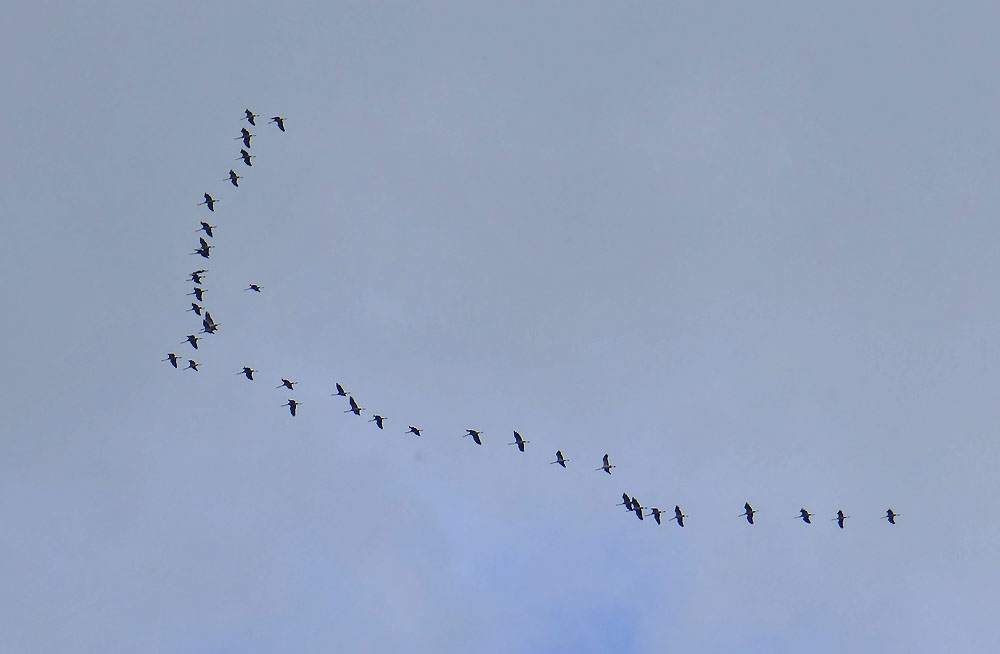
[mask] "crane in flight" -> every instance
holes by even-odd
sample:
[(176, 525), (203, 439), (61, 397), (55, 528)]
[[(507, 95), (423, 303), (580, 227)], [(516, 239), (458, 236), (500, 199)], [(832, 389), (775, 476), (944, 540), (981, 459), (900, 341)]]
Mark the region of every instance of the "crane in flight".
[(371, 422), (375, 422), (377, 427), (381, 430), (384, 428), (383, 423), (385, 419), (384, 417), (378, 414), (374, 414), (373, 418), (368, 421)]
[(350, 408), (344, 412), (347, 413), (353, 413), (357, 416), (360, 416), (364, 408), (359, 406), (353, 396), (349, 396)]
[(253, 380), (253, 374), (258, 371), (253, 369), (248, 366), (244, 366), (242, 371), (236, 374), (243, 374), (249, 380)]
[(886, 515), (882, 519), (887, 519), (890, 524), (896, 525), (895, 518), (901, 514), (896, 513), (890, 508), (886, 510)]
[(203, 328), (202, 332), (209, 334), (214, 334), (220, 326), (214, 321), (209, 311), (206, 310), (204, 313), (203, 322), (202, 320)]
[(296, 415), (297, 406), (302, 403), (290, 398), (287, 403), (281, 406), (288, 406), (291, 416), (295, 417)]
[(196, 254), (200, 255), (204, 258), (210, 258), (210, 250), (215, 247), (209, 244), (205, 241), (203, 237), (199, 238), (200, 243), (200, 247), (191, 253), (192, 255)]
[[(194, 295), (199, 302), (203, 302), (203, 295), (206, 291), (202, 288), (195, 286), (192, 292), (186, 295)], [(200, 313), (197, 315), (201, 315)]]
[(656, 507), (651, 507), (648, 515), (652, 515), (655, 521), (659, 526), (661, 523), (661, 515), (662, 511)]
[(177, 365), (178, 358), (175, 353), (168, 353), (167, 358), (160, 361), (169, 361), (174, 368), (178, 368), (178, 363)]
[(515, 441), (507, 444), (510, 445), (516, 445), (520, 452), (525, 452), (525, 445), (531, 441), (524, 440), (520, 434), (516, 431), (513, 431), (513, 435), (515, 439)]
[(797, 517), (802, 519), (805, 524), (811, 524), (811, 516), (814, 515), (810, 513), (804, 508), (800, 508), (800, 515)]
[(214, 212), (214, 204), (219, 201), (215, 199), (208, 193), (204, 193), (205, 200), (196, 206), (206, 205), (210, 211)]
[(188, 362), (188, 366), (184, 369), (192, 369), (197, 372), (198, 370), (198, 365), (199, 365), (195, 360), (189, 359)]
[(237, 174), (234, 169), (230, 169), (228, 177), (223, 179), (222, 181), (230, 181), (234, 187), (239, 187), (238, 180), (243, 178)]
[(684, 527), (684, 518), (689, 517), (683, 513), (679, 505), (675, 505), (674, 514), (675, 514), (671, 521), (676, 521), (680, 527)]
[(242, 160), (246, 166), (252, 167), (252, 163), (251, 159), (256, 157), (252, 155), (245, 149), (240, 149), (241, 157), (236, 159), (237, 161)]
[(405, 433), (411, 433), (417, 436), (421, 436), (421, 432), (422, 430), (414, 426), (410, 425), (408, 431)]
[(560, 449), (555, 452), (556, 460), (549, 463), (552, 464), (559, 464), (561, 467), (566, 468), (567, 459), (565, 459)]
[(839, 528), (843, 529), (845, 520), (851, 516), (846, 516), (842, 509), (837, 511), (837, 516), (831, 520), (837, 521)]
[(217, 226), (210, 225), (210, 224), (204, 221), (200, 221), (201, 227), (195, 231), (204, 231), (209, 238), (215, 237), (213, 231)]
[(259, 114), (254, 114), (248, 107), (245, 111), (245, 118), (252, 126), (256, 126), (255, 119)]
[(251, 134), (246, 128), (241, 128), (241, 136), (235, 138), (234, 140), (242, 140), (245, 147), (250, 149), (251, 145), (251, 137), (256, 136), (255, 134)]
[[(186, 338), (186, 342), (190, 344), (194, 349), (198, 349), (197, 343), (199, 339), (196, 334), (189, 334)], [(184, 342), (180, 343), (183, 344)]]
[(286, 388), (290, 390), (294, 390), (293, 385), (299, 382), (289, 380), (285, 378), (281, 378), (281, 384), (277, 388)]
[(624, 506), (627, 511), (631, 511), (632, 509), (631, 499), (627, 493), (623, 493), (622, 496), (623, 502), (616, 504), (616, 506)]
[(202, 284), (202, 275), (208, 271), (204, 269), (200, 269), (195, 271), (190, 274), (190, 280), (195, 284)]
[(602, 470), (610, 475), (612, 468), (617, 467), (609, 464), (609, 455), (606, 453), (603, 457), (603, 465), (599, 468), (594, 470), (602, 471)]
[(744, 506), (745, 512), (738, 517), (743, 517), (745, 516), (749, 524), (754, 525), (754, 517), (755, 511), (747, 501)]
[(275, 116), (271, 118), (268, 124), (276, 123), (280, 131), (285, 132), (284, 118), (279, 116)]
[(248, 291), (254, 291), (258, 293), (260, 293), (262, 289), (261, 285), (255, 284), (251, 284), (246, 288), (243, 290)]
[(642, 521), (644, 520), (643, 509), (646, 508), (641, 505), (638, 500), (633, 495), (632, 500), (632, 509), (639, 520)]
[(482, 432), (475, 430), (471, 429), (467, 429), (465, 434), (463, 434), (463, 437), (468, 436), (472, 436), (474, 442), (478, 445), (482, 445), (481, 436)]
[(336, 396), (347, 397), (348, 393), (341, 383), (337, 382), (335, 385), (337, 392), (330, 396)]

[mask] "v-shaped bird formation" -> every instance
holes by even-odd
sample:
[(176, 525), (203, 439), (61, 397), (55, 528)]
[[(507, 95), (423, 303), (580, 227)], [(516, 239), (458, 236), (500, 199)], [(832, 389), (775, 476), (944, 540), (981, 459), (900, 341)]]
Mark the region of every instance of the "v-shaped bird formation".
[[(196, 333), (188, 334), (182, 344), (187, 344), (200, 352), (199, 341), (207, 340), (197, 334), (215, 335), (221, 327), (203, 303), (206, 290), (203, 283), (208, 269), (197, 269), (189, 274), (189, 280), (195, 285), (191, 293), (196, 299), (188, 310), (201, 319), (201, 329)], [(656, 506), (643, 506), (636, 497), (625, 493), (621, 495), (622, 501), (617, 503), (640, 520), (652, 516), (654, 524), (661, 525), (661, 515), (670, 511)], [(214, 239), (218, 226), (199, 220), (200, 228), (196, 231), (205, 233), (199, 239), (199, 245), (191, 254), (210, 260), (215, 245), (205, 239)], [(236, 160), (251, 168), (255, 157), (249, 152), (256, 135), (243, 126), (238, 136), (232, 138), (243, 143)], [(343, 412), (361, 416), (365, 410), (341, 382), (335, 382), (333, 396), (346, 398), (349, 407)], [(171, 351), (162, 362), (168, 362), (174, 369), (198, 372), (200, 364), (195, 359), (187, 359), (187, 366), (181, 369), (178, 365), (184, 358)], [(468, 437), (478, 446), (485, 446), (485, 431), (469, 428), (460, 437)], [(208, 192), (203, 192), (203, 200), (195, 206), (204, 206), (214, 214), (221, 201)], [(736, 517), (743, 517), (749, 525), (755, 525), (756, 510), (747, 500), (743, 506), (743, 512)], [(520, 452), (524, 453), (531, 442), (515, 430), (511, 444)], [(611, 463), (610, 453), (605, 453), (601, 459), (601, 465), (593, 470), (611, 475), (616, 466)], [(296, 417), (302, 402), (289, 397), (281, 407), (287, 408), (291, 418)], [(683, 528), (687, 517), (679, 505), (675, 505), (670, 520)], [(551, 463), (565, 469), (570, 462), (561, 449), (556, 449)], [(236, 374), (244, 376), (247, 381), (256, 381), (255, 375), (259, 371), (244, 363)], [(368, 422), (372, 422), (378, 430), (384, 430), (389, 419), (380, 413), (373, 413)], [(238, 182), (244, 178), (231, 168), (221, 181), (229, 181), (235, 189), (242, 188)], [(274, 388), (292, 391), (297, 383), (286, 377), (278, 377), (279, 384)], [(849, 517), (841, 508), (831, 520), (841, 529), (845, 529), (845, 522)], [(275, 114), (267, 124), (274, 124), (282, 134), (286, 131), (285, 118)], [(812, 524), (811, 518), (814, 514), (803, 507), (795, 518), (806, 524)], [(253, 127), (257, 126), (256, 119), (261, 116), (246, 108), (243, 119)], [(889, 507), (881, 518), (894, 525), (899, 514)], [(253, 291), (252, 295), (263, 293), (264, 287), (255, 282), (249, 282), (244, 291)], [(405, 434), (422, 437), (424, 429), (409, 424)]]

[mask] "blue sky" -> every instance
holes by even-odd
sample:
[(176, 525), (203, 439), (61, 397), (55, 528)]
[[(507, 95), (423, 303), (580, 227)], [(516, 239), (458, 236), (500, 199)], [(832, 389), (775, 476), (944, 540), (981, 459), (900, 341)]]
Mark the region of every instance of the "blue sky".
[[(7, 301), (0, 450), (0, 650), (18, 652), (474, 651), (478, 652), (845, 651), (996, 651), (998, 448), (995, 174), (998, 163), (995, 8), (985, 3), (842, 3), (830, 8), (765, 2), (745, 7), (648, 3), (99, 3), (40, 2), (0, 9), (4, 96), (0, 268)], [(207, 306), (222, 327), (195, 354), (202, 371), (176, 371), (160, 361), (199, 326), (187, 309), (190, 271), (204, 265)], [(639, 522), (614, 505), (625, 490), (651, 506), (684, 506), (688, 527)], [(257, 121), (252, 169), (236, 161), (243, 108), (287, 118), (287, 133)], [(382, 433), (330, 395), (337, 380), (388, 422)], [(218, 225), (211, 260), (190, 256), (205, 218)], [(507, 445), (515, 428), (532, 442), (523, 455)], [(738, 517), (746, 500), (760, 510), (753, 528)], [(793, 519), (801, 505), (818, 514), (812, 527)], [(595, 471), (606, 451), (617, 466), (611, 477)], [(840, 507), (852, 516), (842, 532), (829, 520)], [(197, 205), (207, 191), (221, 201), (214, 214)], [(468, 427), (484, 431), (483, 448), (460, 436)], [(238, 190), (223, 181), (230, 166), (245, 176)], [(902, 514), (896, 528), (879, 519), (889, 505)], [(292, 394), (274, 388), (283, 376), (300, 382)], [(566, 470), (549, 464), (558, 448), (571, 460)], [(294, 420), (282, 406), (291, 396), (303, 403)], [(245, 364), (260, 370), (254, 383), (237, 375)]]

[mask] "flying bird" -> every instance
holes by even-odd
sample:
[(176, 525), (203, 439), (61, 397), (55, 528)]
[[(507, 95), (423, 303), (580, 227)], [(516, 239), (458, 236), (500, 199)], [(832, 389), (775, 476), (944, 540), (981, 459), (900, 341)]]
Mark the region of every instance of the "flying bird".
[(252, 155), (245, 149), (240, 149), (241, 157), (236, 160), (242, 159), (246, 166), (252, 167), (251, 159), (256, 157)]
[(294, 382), (289, 380), (285, 378), (281, 378), (282, 384), (275, 388), (281, 388), (283, 387), (288, 389), (293, 390), (293, 385), (299, 382)]
[(184, 369), (192, 369), (197, 372), (198, 370), (198, 366), (199, 364), (194, 360), (189, 359), (188, 362), (188, 366)]
[(610, 475), (612, 468), (617, 467), (609, 464), (609, 455), (606, 453), (603, 457), (603, 465), (599, 468), (594, 470), (602, 470)]
[(632, 509), (635, 513), (637, 517), (640, 521), (644, 520), (643, 513), (644, 506), (643, 508), (638, 500), (633, 495), (632, 500)]
[(561, 467), (566, 468), (566, 464), (567, 460), (563, 456), (561, 450), (557, 450), (555, 454), (556, 460), (549, 463), (552, 464), (559, 464)]
[(844, 523), (845, 519), (849, 518), (850, 516), (845, 515), (842, 510), (838, 510), (837, 516), (831, 520), (837, 521), (839, 528), (844, 529)]
[(234, 169), (230, 169), (228, 178), (225, 178), (221, 181), (226, 181), (227, 179), (231, 182), (234, 187), (239, 187), (238, 180), (243, 178), (237, 174)]
[(186, 342), (191, 344), (194, 349), (198, 349), (197, 341), (199, 340), (196, 334), (189, 334), (186, 338)]
[(209, 193), (205, 193), (204, 196), (205, 200), (196, 206), (206, 205), (210, 211), (214, 211), (214, 204), (219, 200), (215, 200)]
[(201, 316), (203, 308), (201, 305), (191, 302), (191, 308), (186, 311), (192, 311), (196, 313), (196, 315)]
[(350, 408), (344, 412), (346, 413), (348, 412), (353, 413), (357, 416), (360, 416), (364, 408), (359, 406), (353, 396), (349, 396)]
[(235, 140), (242, 140), (246, 148), (251, 148), (251, 137), (255, 136), (255, 134), (251, 134), (246, 128), (241, 128), (241, 136), (234, 139)]
[(248, 291), (254, 291), (258, 293), (260, 293), (262, 287), (256, 284), (251, 284), (246, 288), (243, 290)]
[(680, 527), (684, 527), (684, 518), (688, 516), (683, 513), (679, 505), (675, 505), (674, 514), (675, 514), (671, 521), (676, 520)]
[(198, 231), (204, 231), (209, 238), (214, 237), (213, 229), (217, 227), (210, 224), (204, 221), (200, 221), (201, 226)]
[(417, 436), (421, 436), (421, 432), (422, 430), (410, 425), (408, 431), (405, 433), (411, 433)]
[(470, 429), (466, 429), (467, 434), (463, 434), (463, 437), (468, 436), (472, 436), (474, 442), (478, 445), (483, 445), (480, 437), (482, 432), (476, 430)]
[(739, 517), (745, 516), (749, 524), (754, 525), (754, 517), (755, 511), (747, 501), (744, 506), (745, 510)]
[(810, 513), (804, 508), (800, 508), (800, 514), (798, 517), (802, 519), (806, 524), (811, 524), (811, 516), (814, 515)]
[(169, 361), (174, 368), (178, 367), (177, 363), (178, 359), (177, 355), (173, 353), (168, 353), (167, 358), (160, 361)]
[(284, 118), (279, 116), (274, 116), (267, 124), (276, 123), (280, 131), (285, 132)]
[(190, 274), (190, 279), (193, 283), (198, 284), (202, 284), (202, 275), (208, 271), (204, 269), (200, 269), (195, 271)]
[(236, 374), (243, 374), (249, 380), (253, 380), (253, 375), (256, 371), (248, 366), (244, 366), (242, 371)]
[(383, 427), (383, 423), (385, 418), (380, 415), (375, 414), (369, 422), (375, 422), (377, 427), (381, 430)]
[(211, 315), (209, 311), (205, 310), (203, 320), (202, 322), (203, 326), (203, 332), (209, 334), (214, 334), (217, 330), (219, 326), (214, 320)]
[(516, 431), (514, 431), (513, 434), (515, 441), (507, 444), (510, 445), (516, 445), (520, 452), (525, 452), (525, 444), (530, 442), (523, 439), (520, 434)]
[(253, 113), (248, 107), (245, 111), (245, 118), (251, 125), (256, 126), (255, 119), (258, 115)]
[(349, 394), (344, 387), (338, 381), (335, 385), (337, 391), (335, 394), (331, 394), (331, 396), (346, 396)]
[(203, 295), (206, 291), (202, 288), (195, 286), (197, 287), (193, 287), (193, 292), (186, 294), (189, 295), (194, 295), (199, 302), (203, 302)]
[(209, 244), (203, 237), (199, 237), (200, 247), (190, 254), (198, 254), (205, 258), (210, 258), (210, 250), (215, 247)]
[(647, 514), (653, 516), (656, 523), (659, 525), (661, 524), (661, 510), (655, 507), (650, 507), (650, 514)]
[(288, 406), (290, 413), (293, 417), (296, 416), (296, 412), (297, 406), (302, 403), (290, 398), (287, 403), (281, 406)]
[(889, 523), (895, 525), (895, 518), (901, 514), (896, 513), (890, 508), (886, 510), (886, 514), (883, 518), (888, 520)]

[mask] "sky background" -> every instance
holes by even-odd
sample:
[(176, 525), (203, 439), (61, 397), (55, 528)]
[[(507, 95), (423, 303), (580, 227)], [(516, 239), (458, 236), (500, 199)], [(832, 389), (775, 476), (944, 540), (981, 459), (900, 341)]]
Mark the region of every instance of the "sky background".
[[(998, 425), (997, 169), (1000, 164), (997, 9), (993, 3), (675, 3), (642, 1), (550, 3), (21, 2), (0, 7), (0, 77), (6, 120), (0, 124), (0, 275), (5, 301), (0, 399), (0, 649), (6, 652), (802, 652), (996, 652), (1000, 647)], [(189, 271), (207, 267), (205, 304), (222, 327), (195, 352), (181, 340), (200, 326), (188, 308)], [(624, 491), (650, 506), (685, 508), (687, 527), (640, 522), (615, 505)], [(287, 118), (286, 134), (258, 120), (252, 169), (235, 161), (245, 108)], [(192, 255), (203, 218), (218, 226), (210, 261)], [(338, 380), (367, 408), (363, 421), (330, 395)], [(200, 361), (198, 374), (161, 363), (168, 351)], [(523, 455), (507, 445), (515, 428), (531, 442)], [(753, 528), (738, 516), (747, 500), (760, 510)], [(610, 477), (594, 470), (606, 451), (617, 466)], [(196, 205), (207, 191), (221, 201), (214, 214)], [(245, 176), (238, 190), (223, 181), (231, 166)], [(482, 448), (460, 435), (469, 427), (484, 431)], [(280, 406), (292, 396), (303, 403), (296, 419)], [(844, 531), (829, 520), (841, 507), (851, 516)], [(794, 519), (802, 506), (817, 514), (811, 527)], [(880, 519), (889, 505), (902, 515), (894, 528)], [(366, 420), (374, 410), (388, 418), (382, 433)], [(557, 448), (571, 461), (565, 470), (549, 464)], [(282, 376), (299, 382), (293, 393), (275, 389)], [(236, 374), (246, 364), (260, 371), (252, 383)]]

